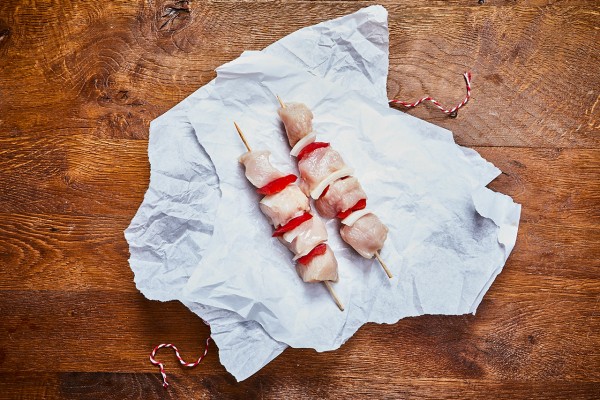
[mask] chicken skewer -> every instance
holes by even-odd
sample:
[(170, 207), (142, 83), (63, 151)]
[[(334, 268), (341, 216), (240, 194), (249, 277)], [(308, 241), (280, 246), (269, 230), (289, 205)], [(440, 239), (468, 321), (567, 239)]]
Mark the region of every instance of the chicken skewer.
[(273, 236), (278, 238), (295, 256), (297, 262), (296, 269), (303, 281), (311, 283), (316, 282), (323, 282), (339, 309), (343, 311), (344, 307), (330, 282), (338, 280), (337, 267), (337, 261), (332, 251), (326, 243), (327, 233), (323, 221), (318, 217), (314, 217), (310, 212), (310, 205), (307, 197), (297, 186), (292, 184), (298, 178), (294, 175), (287, 175), (274, 168), (268, 161), (269, 151), (252, 151), (245, 137), (238, 124), (234, 122), (236, 129), (248, 152), (242, 155), (239, 160), (244, 166), (246, 170), (245, 175), (252, 184), (258, 188), (258, 192), (266, 195), (260, 202), (260, 208), (275, 228)]
[(331, 148), (328, 143), (316, 142), (316, 136), (312, 131), (312, 112), (302, 103), (291, 103), (287, 106), (277, 95), (281, 107), (279, 114), (285, 126), (289, 142), (292, 147), (291, 154), (297, 158), (298, 166), (302, 177), (301, 188), (315, 200), (315, 205), (319, 213), (326, 218), (332, 218), (337, 217), (343, 220), (340, 232), (342, 239), (352, 247), (362, 256), (366, 258), (376, 258), (389, 278), (393, 278), (391, 272), (380, 256), (379, 251), (382, 247), (387, 237), (388, 229), (372, 212), (365, 210), (367, 196), (357, 179), (352, 176), (353, 170), (347, 167), (339, 153)]

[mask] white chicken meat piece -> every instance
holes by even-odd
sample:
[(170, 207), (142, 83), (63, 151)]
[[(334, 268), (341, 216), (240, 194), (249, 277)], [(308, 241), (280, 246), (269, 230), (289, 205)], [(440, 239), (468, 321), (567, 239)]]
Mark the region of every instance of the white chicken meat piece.
[(348, 168), (339, 153), (328, 146), (314, 150), (302, 158), (298, 163), (298, 167), (302, 179), (301, 186), (302, 190), (308, 194), (314, 190), (319, 184), (322, 181), (333, 173)]
[(283, 234), (279, 239), (287, 248), (295, 254), (294, 260), (307, 254), (318, 245), (327, 241), (328, 236), (324, 222), (318, 217), (313, 215), (313, 217), (290, 231)]
[(268, 151), (261, 150), (259, 151), (248, 151), (238, 158), (239, 162), (243, 164), (245, 168), (245, 175), (247, 178), (255, 187), (260, 188), (277, 179), (288, 175), (278, 170), (272, 166), (269, 160), (270, 152)]
[(309, 200), (303, 192), (295, 185), (289, 185), (280, 192), (275, 194), (266, 196), (260, 201), (259, 206), (261, 210), (268, 219), (271, 224), (276, 228), (288, 222), (292, 219), (310, 210)]
[(367, 195), (362, 188), (357, 178), (353, 177), (348, 177), (346, 178), (337, 180), (329, 186), (329, 188), (325, 194), (315, 201), (315, 206), (320, 215), (328, 219), (336, 217), (339, 212), (345, 211), (351, 208), (361, 199), (367, 199)]
[(330, 247), (328, 245), (325, 253), (315, 257), (306, 265), (298, 263), (296, 265), (297, 272), (304, 282), (311, 283), (325, 281), (332, 281), (336, 282), (338, 279), (338, 266), (337, 261)]
[(284, 124), (290, 146), (293, 147), (301, 139), (312, 132), (312, 124), (313, 114), (307, 106), (301, 103), (288, 103), (285, 108), (279, 108), (278, 113)]
[(371, 258), (382, 248), (387, 237), (388, 229), (375, 214), (367, 214), (357, 220), (352, 226), (343, 225), (340, 231), (342, 239), (357, 251), (362, 257)]

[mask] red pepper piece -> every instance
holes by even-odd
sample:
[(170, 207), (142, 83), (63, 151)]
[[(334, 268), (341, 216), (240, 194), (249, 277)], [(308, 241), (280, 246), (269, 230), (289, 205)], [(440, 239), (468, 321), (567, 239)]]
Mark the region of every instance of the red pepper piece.
[(276, 179), (270, 182), (266, 185), (256, 190), (259, 194), (268, 195), (272, 195), (280, 192), (286, 187), (297, 180), (297, 176), (293, 174), (289, 174), (289, 175)]
[(306, 212), (299, 216), (292, 219), (287, 223), (283, 225), (276, 229), (272, 235), (272, 237), (282, 236), (285, 233), (292, 230), (300, 225), (304, 222), (311, 219), (314, 216), (308, 212)]
[(326, 244), (323, 243), (318, 245), (309, 252), (309, 253), (302, 257), (297, 260), (297, 262), (304, 265), (308, 265), (309, 264), (311, 260), (317, 256), (325, 254), (327, 248)]
[(325, 196), (327, 193), (330, 187), (330, 185), (328, 185), (324, 190), (321, 195), (320, 198)]
[(297, 161), (299, 161), (304, 157), (311, 153), (313, 151), (320, 148), (329, 147), (330, 145), (329, 143), (323, 142), (312, 142), (303, 148), (300, 152), (297, 157)]
[(366, 204), (367, 200), (365, 199), (360, 199), (356, 204), (349, 209), (341, 212), (336, 215), (340, 219), (344, 219), (349, 216), (352, 212), (366, 208)]

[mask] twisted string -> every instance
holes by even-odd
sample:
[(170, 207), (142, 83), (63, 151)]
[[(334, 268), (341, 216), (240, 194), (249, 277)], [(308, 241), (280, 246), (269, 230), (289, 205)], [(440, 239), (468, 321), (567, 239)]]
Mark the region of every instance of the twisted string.
[(424, 97), (413, 103), (406, 102), (394, 99), (390, 100), (388, 104), (398, 104), (403, 106), (407, 108), (412, 108), (417, 106), (425, 101), (429, 101), (435, 105), (439, 109), (443, 112), (449, 115), (450, 117), (455, 118), (459, 109), (468, 103), (471, 96), (471, 73), (466, 71), (463, 75), (466, 83), (466, 96), (461, 103), (454, 107), (450, 109), (448, 109), (443, 106), (436, 100), (429, 96)]
[(170, 343), (157, 345), (150, 354), (150, 361), (153, 365), (158, 366), (163, 380), (163, 387), (167, 389), (168, 385), (167, 378), (163, 364), (155, 359), (156, 354), (159, 349), (164, 348), (172, 348), (175, 352), (176, 356), (179, 361), (181, 365), (192, 368), (197, 366), (204, 358), (207, 355), (210, 341), (211, 341), (210, 335), (206, 340), (206, 344), (204, 352), (198, 359), (196, 362), (186, 363), (181, 356), (176, 346)]

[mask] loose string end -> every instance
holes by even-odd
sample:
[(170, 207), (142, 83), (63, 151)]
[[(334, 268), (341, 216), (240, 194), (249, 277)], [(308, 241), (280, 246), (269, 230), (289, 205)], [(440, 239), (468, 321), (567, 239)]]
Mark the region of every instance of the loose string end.
[(182, 358), (176, 346), (170, 343), (165, 344), (161, 344), (155, 347), (151, 353), (149, 358), (151, 363), (159, 368), (162, 378), (163, 382), (162, 386), (166, 389), (168, 388), (169, 384), (167, 380), (167, 376), (165, 371), (164, 364), (156, 360), (155, 358), (157, 351), (163, 348), (171, 348), (173, 349), (180, 364), (186, 367), (193, 368), (200, 364), (207, 354), (209, 346), (211, 339), (210, 335), (206, 340), (206, 344), (204, 353), (199, 357), (197, 361), (190, 363), (186, 363)]

